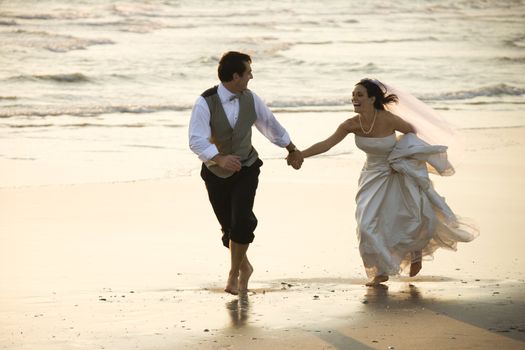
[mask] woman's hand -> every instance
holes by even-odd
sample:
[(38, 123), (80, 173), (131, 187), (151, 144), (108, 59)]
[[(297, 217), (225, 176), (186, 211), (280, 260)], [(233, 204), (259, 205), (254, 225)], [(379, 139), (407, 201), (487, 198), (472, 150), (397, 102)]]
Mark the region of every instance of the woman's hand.
[(292, 166), (296, 170), (300, 169), (304, 160), (301, 151), (297, 150), (292, 151), (294, 152), (290, 152), (286, 158), (287, 162), (288, 165)]

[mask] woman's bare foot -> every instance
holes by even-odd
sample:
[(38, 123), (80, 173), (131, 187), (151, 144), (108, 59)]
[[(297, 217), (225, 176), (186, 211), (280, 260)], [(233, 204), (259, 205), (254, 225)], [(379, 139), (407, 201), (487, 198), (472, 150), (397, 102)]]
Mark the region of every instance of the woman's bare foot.
[(230, 272), (226, 287), (224, 288), (225, 292), (235, 295), (239, 295), (239, 291), (238, 287), (239, 283), (238, 272), (233, 274)]
[(421, 261), (411, 262), (409, 276), (412, 277), (416, 276), (418, 274), (422, 267), (422, 263)]
[(247, 259), (245, 259), (245, 261), (241, 267), (239, 275), (238, 284), (238, 288), (239, 292), (247, 292), (248, 290), (248, 283), (249, 279), (253, 272), (253, 268), (251, 264), (249, 263)]
[(410, 269), (409, 276), (412, 277), (416, 276), (418, 274), (422, 267), (422, 251), (420, 250), (418, 251), (412, 252), (412, 259)]
[(381, 275), (382, 276), (377, 276), (372, 279), (372, 280), (369, 281), (364, 285), (369, 286), (376, 286), (384, 282), (388, 281), (389, 278), (390, 277)]

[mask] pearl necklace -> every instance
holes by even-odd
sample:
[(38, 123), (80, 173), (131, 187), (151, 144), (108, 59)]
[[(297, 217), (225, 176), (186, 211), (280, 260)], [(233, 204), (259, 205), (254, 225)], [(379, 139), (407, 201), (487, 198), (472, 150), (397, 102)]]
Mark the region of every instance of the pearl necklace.
[(362, 123), (361, 118), (361, 114), (358, 114), (360, 126), (363, 133), (366, 135), (370, 134), (373, 129), (376, 119), (377, 113), (377, 109), (374, 109), (374, 117), (371, 125), (369, 130), (367, 131), (364, 129)]

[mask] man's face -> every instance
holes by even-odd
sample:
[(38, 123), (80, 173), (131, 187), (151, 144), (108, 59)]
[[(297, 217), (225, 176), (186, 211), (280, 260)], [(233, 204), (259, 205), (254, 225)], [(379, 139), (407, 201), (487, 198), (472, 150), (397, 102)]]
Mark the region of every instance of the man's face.
[(248, 83), (253, 77), (252, 73), (251, 64), (247, 62), (244, 62), (245, 66), (245, 70), (243, 74), (243, 75), (234, 74), (234, 79), (236, 87), (239, 92), (241, 92), (247, 89)]

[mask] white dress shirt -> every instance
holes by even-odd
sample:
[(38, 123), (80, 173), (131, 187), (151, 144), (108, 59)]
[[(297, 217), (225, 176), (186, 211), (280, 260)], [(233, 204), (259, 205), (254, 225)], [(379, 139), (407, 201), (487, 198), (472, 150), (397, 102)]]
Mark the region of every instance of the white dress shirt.
[[(191, 150), (204, 162), (208, 161), (215, 157), (219, 152), (216, 146), (210, 142), (211, 133), (210, 120), (210, 113), (208, 105), (203, 97), (200, 95), (194, 104), (189, 125), (189, 145)], [(270, 110), (261, 99), (252, 91), (257, 118), (255, 122), (256, 128), (270, 141), (274, 144), (280, 147), (286, 147), (290, 142), (290, 138), (287, 132), (277, 120)], [(219, 84), (217, 92), (222, 104), (225, 113), (232, 128), (234, 127), (237, 121), (239, 113), (239, 99), (230, 99), (234, 94), (224, 87), (222, 83)]]

